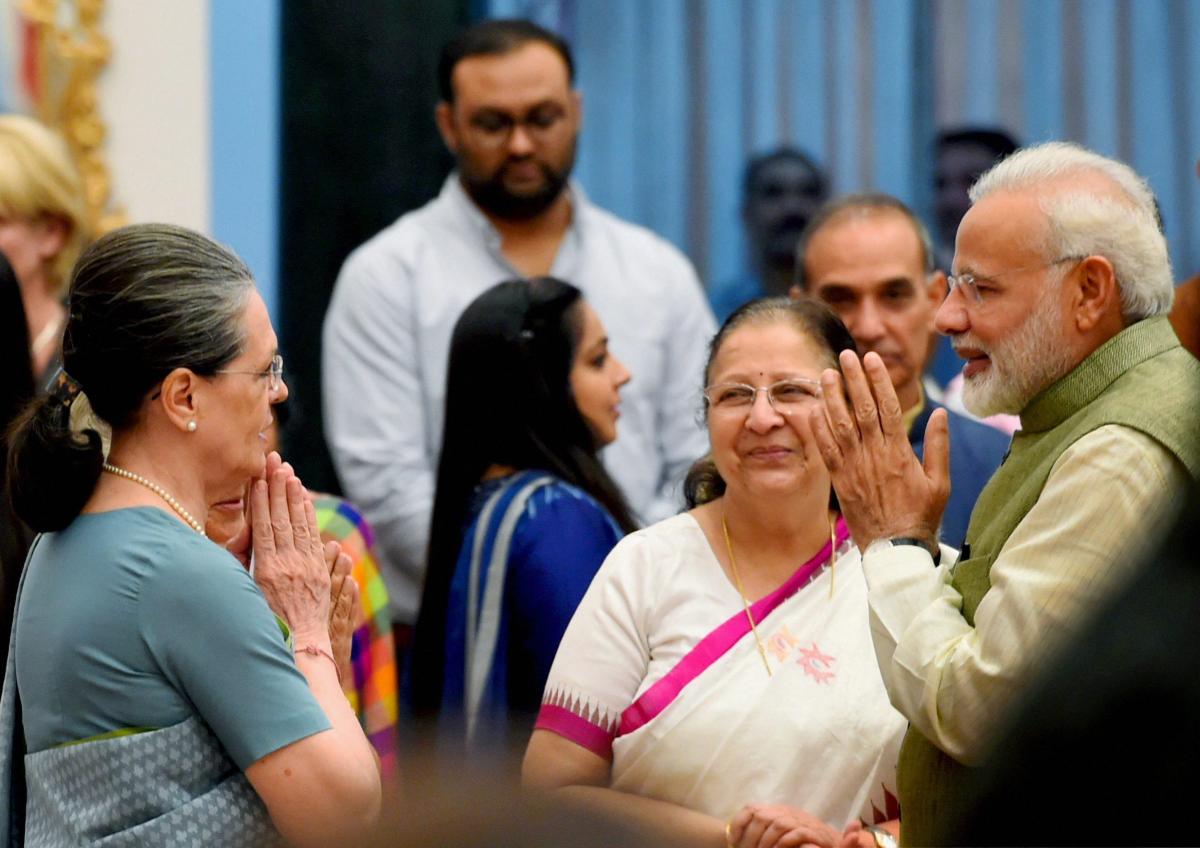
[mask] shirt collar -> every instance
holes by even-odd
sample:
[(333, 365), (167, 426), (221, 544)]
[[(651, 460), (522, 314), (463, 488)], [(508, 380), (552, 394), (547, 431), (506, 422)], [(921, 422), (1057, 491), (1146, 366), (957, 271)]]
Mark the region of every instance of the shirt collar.
[[(491, 222), (470, 197), (462, 185), (458, 169), (453, 169), (444, 182), (439, 197), (445, 200), (455, 219), (477, 235), (496, 255), (500, 256), (501, 237)], [(571, 219), (564, 237), (564, 245), (571, 240), (581, 238), (581, 232), (590, 208), (590, 202), (581, 186), (572, 177), (564, 189), (568, 194), (571, 204)]]

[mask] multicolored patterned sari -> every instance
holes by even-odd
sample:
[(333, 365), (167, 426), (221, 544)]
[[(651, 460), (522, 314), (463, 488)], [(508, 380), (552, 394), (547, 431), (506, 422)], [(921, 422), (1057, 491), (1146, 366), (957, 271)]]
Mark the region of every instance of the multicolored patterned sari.
[(381, 758), (381, 774), (386, 778), (396, 774), (396, 728), (398, 717), (396, 662), (391, 622), (388, 613), (388, 595), (374, 555), (374, 533), (364, 518), (351, 504), (333, 495), (319, 494), (313, 500), (323, 541), (337, 541), (353, 561), (352, 576), (359, 588), (363, 617), (354, 631), (352, 653), (353, 679), (344, 681), (345, 694), (358, 715), (365, 732)]

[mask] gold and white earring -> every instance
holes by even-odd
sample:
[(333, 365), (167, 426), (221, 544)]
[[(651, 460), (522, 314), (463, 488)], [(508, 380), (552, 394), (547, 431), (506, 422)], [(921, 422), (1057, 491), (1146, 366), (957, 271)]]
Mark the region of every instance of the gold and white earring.
[(186, 428), (188, 432), (192, 433), (196, 432), (198, 426), (197, 421), (193, 419), (188, 421)]

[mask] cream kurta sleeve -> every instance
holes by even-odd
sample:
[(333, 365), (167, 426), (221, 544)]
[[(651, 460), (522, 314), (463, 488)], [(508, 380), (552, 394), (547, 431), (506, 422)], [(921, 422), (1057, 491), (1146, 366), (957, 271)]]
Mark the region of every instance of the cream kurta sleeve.
[(974, 628), (963, 618), (961, 595), (950, 586), (952, 563), (934, 569), (929, 554), (915, 547), (875, 543), (864, 553), (863, 566), (868, 585), (872, 635), (885, 684), (894, 705), (926, 737), (953, 758), (970, 766), (984, 754), (992, 732), (1011, 701), (1060, 642), (1135, 565), (1147, 546), (1171, 517), (1189, 483), (1186, 469), (1162, 445), (1142, 433), (1120, 425), (1106, 425), (1079, 439), (1058, 457), (1040, 497), (1003, 546), (990, 571), (991, 586), (976, 611)]

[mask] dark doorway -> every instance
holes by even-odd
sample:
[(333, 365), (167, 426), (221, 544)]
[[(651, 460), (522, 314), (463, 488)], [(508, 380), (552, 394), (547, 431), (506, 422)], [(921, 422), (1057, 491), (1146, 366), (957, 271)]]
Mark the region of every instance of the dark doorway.
[(282, 107), (280, 292), (282, 345), (292, 397), (285, 437), (286, 456), (311, 489), (340, 492), (324, 440), (320, 384), (321, 326), (334, 283), (343, 260), (354, 248), (404, 213), (433, 198), (453, 163), (436, 132), (432, 114), (437, 100), (436, 66), (439, 47), (468, 20), (472, 0), (358, 0), (352, 4), (289, 0), (282, 14)]

